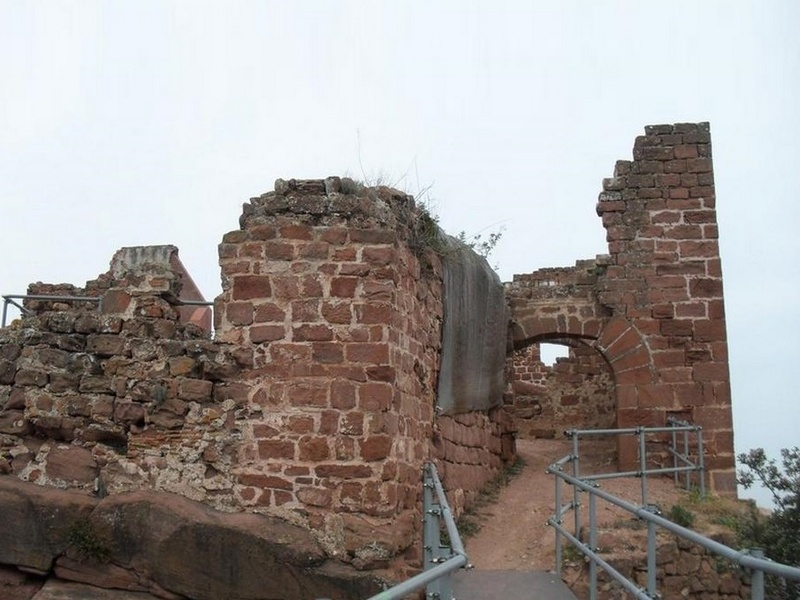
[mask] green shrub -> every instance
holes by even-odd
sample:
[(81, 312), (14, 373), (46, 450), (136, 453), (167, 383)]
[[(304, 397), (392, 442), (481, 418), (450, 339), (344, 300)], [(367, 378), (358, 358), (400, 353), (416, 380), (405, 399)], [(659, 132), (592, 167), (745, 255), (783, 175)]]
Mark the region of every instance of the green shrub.
[[(738, 482), (747, 489), (759, 481), (772, 495), (776, 509), (768, 515), (762, 515), (754, 507), (748, 516), (742, 520), (738, 533), (743, 546), (762, 548), (767, 557), (777, 562), (800, 567), (800, 448), (781, 449), (781, 466), (779, 467), (774, 459), (768, 459), (763, 449), (758, 448), (739, 455), (738, 460), (745, 469), (738, 472)], [(767, 598), (794, 600), (800, 598), (800, 584), (771, 577), (767, 577)]]
[(692, 528), (695, 522), (695, 516), (693, 512), (678, 504), (679, 505), (673, 505), (670, 510), (666, 515), (670, 520), (679, 525), (686, 528)]
[(67, 533), (67, 540), (70, 545), (74, 547), (80, 560), (89, 560), (103, 563), (108, 561), (110, 555), (110, 551), (107, 544), (100, 537), (88, 519), (81, 519), (72, 523)]

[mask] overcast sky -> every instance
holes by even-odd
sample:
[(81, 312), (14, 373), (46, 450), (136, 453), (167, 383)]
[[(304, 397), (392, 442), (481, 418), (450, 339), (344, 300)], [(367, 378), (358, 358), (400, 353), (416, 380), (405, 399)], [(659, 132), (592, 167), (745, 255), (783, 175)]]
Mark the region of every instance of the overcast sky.
[(106, 270), (113, 252), (121, 246), (172, 243), (209, 300), (220, 291), (216, 247), (225, 232), (237, 228), (242, 202), (272, 189), (275, 178), (312, 178), (344, 173), (360, 179), (388, 181), (412, 193), (430, 188), (424, 198), (449, 233), (505, 231), (492, 259), (503, 280), (546, 266), (567, 266), (607, 251), (605, 233), (594, 210), (602, 179), (611, 175), (616, 159), (630, 159), (633, 141), (646, 124), (711, 121), (728, 322), (737, 451), (763, 445), (774, 456), (780, 447), (800, 444), (800, 408), (796, 381), (800, 288), (800, 42), (800, 3), (792, 1), (537, 2), (322, 2), (0, 1), (0, 219), (0, 293), (23, 293), (30, 281), (83, 283)]

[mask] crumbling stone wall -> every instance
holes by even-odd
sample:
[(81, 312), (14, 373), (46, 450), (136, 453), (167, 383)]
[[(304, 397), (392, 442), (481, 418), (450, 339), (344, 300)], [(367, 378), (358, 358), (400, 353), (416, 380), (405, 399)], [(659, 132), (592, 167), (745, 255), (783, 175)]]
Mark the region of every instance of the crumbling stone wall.
[[(438, 228), (408, 195), (388, 188), (366, 189), (346, 179), (277, 181), (275, 190), (245, 203), (238, 230), (226, 234), (219, 248), (223, 292), (215, 302), (216, 337), (211, 341), (200, 319), (181, 314), (182, 274), (167, 251), (123, 252), (109, 271), (85, 287), (34, 285), (30, 293), (60, 293), (97, 298), (92, 303), (28, 302), (32, 314), (0, 334), (0, 471), (38, 484), (92, 491), (99, 496), (142, 488), (173, 492), (220, 510), (274, 514), (310, 530), (328, 555), (362, 568), (377, 567), (410, 548), (419, 531), (420, 467), (425, 459), (436, 458), (459, 511), (513, 454), (513, 426), (504, 407), (445, 416), (434, 411), (442, 340), (442, 265), (437, 250)], [(518, 275), (505, 288), (511, 311), (510, 341), (517, 353), (542, 341), (564, 341), (574, 347), (573, 359), (557, 364), (544, 380), (553, 429), (577, 418), (603, 423), (613, 405), (618, 426), (663, 425), (668, 415), (686, 417), (703, 426), (712, 486), (719, 491), (735, 491), (727, 349), (708, 124), (649, 126), (634, 146), (634, 161), (618, 161), (614, 177), (606, 180), (597, 208), (607, 230), (609, 254), (565, 268)], [(521, 366), (533, 358), (518, 355), (507, 407), (525, 410), (525, 385), (538, 385)], [(620, 444), (621, 464), (634, 462), (635, 446)]]
[(533, 344), (513, 353), (511, 360), (512, 371), (510, 379), (511, 391), (509, 402), (513, 408), (517, 430), (521, 436), (540, 438), (554, 438), (569, 429), (608, 429), (616, 426), (616, 412), (612, 373), (600, 354), (595, 350), (578, 340), (566, 340), (562, 342), (569, 347), (569, 356), (559, 357), (551, 367), (541, 361), (539, 344)]
[[(236, 496), (243, 507), (264, 507), (295, 520), (301, 513), (333, 554), (352, 555), (368, 544), (373, 557), (359, 556), (362, 561), (388, 557), (410, 545), (417, 528), (420, 467), (428, 455), (427, 440), (431, 438), (442, 311), (441, 263), (423, 239), (417, 238), (419, 215), (410, 196), (385, 188), (364, 190), (347, 180), (326, 180), (278, 182), (275, 191), (251, 200), (244, 208), (240, 229), (225, 235), (219, 249), (224, 291), (216, 302), (217, 339), (237, 346), (252, 355), (252, 366), (242, 375), (250, 386), (247, 421), (243, 428), (241, 459), (236, 469)], [(378, 527), (395, 521), (396, 527)]]
[[(671, 414), (704, 426), (710, 482), (716, 491), (735, 494), (734, 456), (723, 291), (709, 125), (701, 123), (649, 126), (635, 142), (632, 161), (617, 161), (613, 178), (604, 180), (597, 208), (607, 232), (609, 254), (590, 261), (579, 261), (574, 268), (544, 270), (516, 277), (507, 289), (512, 308), (514, 346), (518, 348), (550, 339), (574, 338), (582, 340), (603, 355), (614, 375), (618, 427), (663, 426)], [(635, 441), (620, 443), (620, 462), (631, 466), (636, 458)]]
[[(732, 600), (751, 597), (750, 573), (734, 564), (689, 541), (665, 531), (657, 531), (656, 580), (658, 593), (662, 598), (700, 597), (712, 600)], [(620, 529), (600, 532), (598, 541), (601, 557), (624, 576), (645, 589), (647, 584), (647, 558), (642, 549), (646, 547), (646, 531), (634, 537), (629, 530), (620, 536)], [(630, 597), (628, 593), (602, 569), (598, 569), (598, 598), (602, 600), (614, 600)], [(589, 578), (588, 567), (584, 564), (572, 566), (581, 570), (572, 589), (580, 596), (588, 597)], [(729, 532), (720, 530), (712, 535), (712, 539), (731, 546), (736, 546)]]
[[(501, 417), (480, 414), (434, 418), (442, 333), (442, 263), (435, 249), (439, 233), (426, 213), (417, 209), (411, 197), (388, 188), (364, 189), (345, 179), (277, 182), (275, 190), (245, 204), (240, 230), (226, 234), (219, 249), (224, 291), (216, 302), (217, 339), (252, 355), (252, 366), (242, 376), (251, 388), (234, 493), (242, 506), (268, 510), (295, 520), (301, 515), (330, 552), (366, 566), (409, 547), (418, 532), (421, 466), (430, 456), (434, 427), (442, 433), (437, 449), (447, 488), (472, 493), (499, 470), (502, 458), (511, 458), (510, 435)], [(449, 434), (462, 428), (471, 432), (459, 438)]]
[(279, 516), (311, 531), (328, 555), (363, 569), (383, 566), (400, 552), (414, 559), (419, 531), (421, 466), (427, 458), (438, 458), (446, 487), (458, 498), (457, 510), (513, 456), (513, 439), (502, 409), (451, 416), (434, 415), (442, 326), (442, 265), (436, 250), (437, 227), (409, 196), (388, 188), (366, 189), (348, 180), (277, 181), (276, 190), (245, 204), (240, 229), (226, 234), (219, 248), (224, 292), (215, 301), (216, 334), (213, 342), (201, 326), (181, 316), (182, 273), (169, 258), (171, 250), (126, 249), (116, 256), (110, 271), (84, 287), (32, 285), (30, 293), (52, 292), (97, 298), (93, 303), (29, 301), (30, 315), (0, 333), (0, 399), (0, 469), (33, 483), (91, 491), (100, 496), (144, 489), (173, 492), (223, 511), (246, 511)]
[(148, 488), (174, 492), (224, 510), (233, 510), (232, 484), (227, 474), (236, 459), (236, 412), (246, 398), (246, 388), (234, 379), (242, 366), (237, 349), (214, 344), (196, 323), (181, 323), (179, 309), (180, 277), (168, 263), (146, 261), (128, 265), (121, 272), (115, 259), (111, 270), (83, 288), (34, 284), (27, 290), (32, 294), (56, 293), (97, 298), (97, 302), (26, 301), (30, 315), (0, 332), (0, 470), (37, 484), (90, 490), (99, 495)]

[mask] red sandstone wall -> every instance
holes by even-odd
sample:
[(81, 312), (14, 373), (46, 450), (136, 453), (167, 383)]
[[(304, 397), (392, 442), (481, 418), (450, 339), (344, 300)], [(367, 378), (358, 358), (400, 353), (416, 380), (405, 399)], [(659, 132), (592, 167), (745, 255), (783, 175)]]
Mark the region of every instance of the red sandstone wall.
[(32, 314), (0, 332), (0, 471), (40, 484), (84, 489), (101, 495), (144, 488), (174, 492), (225, 511), (245, 510), (279, 515), (310, 528), (329, 554), (364, 569), (379, 566), (413, 544), (419, 533), (421, 463), (432, 456), (438, 458), (446, 487), (459, 499), (457, 510), (513, 455), (513, 441), (503, 411), (435, 418), (434, 411), (442, 315), (441, 262), (429, 246), (430, 219), (420, 227), (412, 198), (384, 187), (372, 191), (333, 177), (324, 181), (277, 182), (277, 190), (245, 204), (241, 229), (227, 234), (219, 248), (224, 292), (216, 301), (217, 337), (212, 343), (196, 325), (181, 323), (176, 302), (181, 293), (181, 275), (169, 261), (129, 261), (81, 287), (33, 285), (31, 293), (62, 293), (100, 298), (93, 303), (29, 302)]
[(505, 408), (499, 407), (486, 413), (478, 412), (465, 413), (454, 416), (440, 416), (436, 418), (432, 440), (433, 444), (432, 457), (436, 459), (440, 475), (446, 488), (453, 511), (458, 516), (476, 499), (488, 481), (499, 475), (504, 466), (514, 461), (516, 456), (515, 443), (515, 429), (512, 416)]
[(714, 489), (735, 493), (732, 420), (721, 262), (719, 252), (711, 142), (708, 123), (651, 126), (635, 142), (632, 161), (618, 161), (613, 178), (606, 180), (597, 209), (605, 227), (613, 264), (605, 272), (599, 294), (601, 301), (632, 322), (650, 353), (652, 372), (632, 373), (618, 382), (618, 423), (623, 427), (635, 424), (661, 424), (670, 413), (689, 414), (692, 421), (705, 427), (706, 465), (711, 471)]
[(179, 296), (180, 277), (163, 266), (147, 265), (119, 275), (105, 274), (84, 289), (40, 284), (31, 285), (30, 294), (64, 293), (101, 298), (100, 303), (60, 303), (33, 301), (25, 303), (34, 314), (0, 331), (0, 471), (38, 484), (91, 490), (100, 495), (145, 488), (174, 492), (228, 511), (234, 507), (226, 474), (235, 458), (236, 412), (246, 398), (243, 387), (234, 380), (241, 366), (231, 351), (209, 341), (197, 326), (180, 324), (178, 308), (172, 302)]
[(441, 272), (438, 257), (427, 248), (411, 249), (418, 214), (410, 197), (390, 189), (366, 190), (335, 178), (324, 181), (278, 182), (276, 190), (246, 204), (241, 229), (225, 235), (219, 251), (224, 293), (216, 300), (217, 338), (252, 354), (252, 368), (244, 375), (252, 388), (234, 491), (241, 504), (298, 519), (302, 514), (332, 553), (358, 555), (366, 544), (390, 556), (409, 545), (416, 533), (421, 466), (428, 454), (427, 440), (431, 438), (441, 323)]
[[(632, 161), (618, 161), (613, 178), (604, 180), (597, 210), (607, 231), (609, 254), (567, 269), (547, 269), (516, 277), (507, 289), (512, 308), (514, 347), (551, 339), (576, 338), (585, 341), (604, 356), (614, 376), (618, 427), (663, 426), (670, 415), (688, 418), (705, 429), (707, 461), (713, 487), (720, 492), (735, 493), (733, 438), (722, 278), (709, 127), (707, 123), (650, 126), (635, 142)], [(628, 466), (636, 459), (635, 442), (620, 444), (620, 461)]]
[(559, 357), (553, 366), (545, 365), (540, 359), (539, 346), (534, 344), (513, 353), (511, 357), (511, 392), (508, 396), (509, 406), (515, 417), (515, 425), (520, 435), (530, 437), (552, 438), (559, 436), (568, 429), (604, 429), (616, 427), (616, 409), (612, 375), (608, 366), (598, 352), (591, 347), (574, 341), (567, 357)]

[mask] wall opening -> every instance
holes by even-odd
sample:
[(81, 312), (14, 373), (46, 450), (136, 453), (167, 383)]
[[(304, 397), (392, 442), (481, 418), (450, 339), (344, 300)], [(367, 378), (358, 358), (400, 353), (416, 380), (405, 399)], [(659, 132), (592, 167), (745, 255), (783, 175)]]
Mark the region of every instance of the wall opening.
[(569, 358), (570, 354), (570, 350), (569, 346), (551, 343), (542, 343), (539, 345), (541, 362), (546, 365), (551, 367), (556, 363), (559, 358)]
[(616, 396), (612, 371), (603, 357), (594, 347), (579, 339), (559, 339), (540, 343), (533, 343), (516, 350), (509, 358), (510, 386), (507, 404), (512, 405), (519, 436), (533, 438), (552, 438), (561, 436), (564, 430), (575, 428), (583, 429), (612, 428), (616, 426)]

